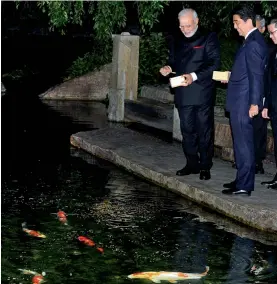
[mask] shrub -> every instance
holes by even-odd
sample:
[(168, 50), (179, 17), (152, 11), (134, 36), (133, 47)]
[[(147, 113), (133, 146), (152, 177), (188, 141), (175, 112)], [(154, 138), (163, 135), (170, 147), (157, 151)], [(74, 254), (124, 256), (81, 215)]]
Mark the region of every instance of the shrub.
[(160, 68), (166, 64), (168, 57), (168, 50), (166, 41), (164, 37), (161, 33), (152, 33), (148, 36), (142, 36), (140, 40), (139, 68), (139, 86), (141, 86), (149, 84), (153, 85), (160, 84), (162, 80), (159, 71)]
[(78, 58), (72, 62), (71, 66), (66, 70), (66, 76), (63, 80), (68, 80), (77, 77), (81, 76), (98, 69), (102, 66), (112, 61), (112, 40), (108, 41), (107, 41), (105, 45), (97, 43), (92, 51), (87, 53), (83, 56)]

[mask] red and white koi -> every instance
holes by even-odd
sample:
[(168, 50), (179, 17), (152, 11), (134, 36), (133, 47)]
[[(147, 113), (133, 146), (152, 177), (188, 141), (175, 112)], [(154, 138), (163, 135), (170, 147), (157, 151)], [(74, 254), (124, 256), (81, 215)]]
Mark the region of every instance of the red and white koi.
[(32, 284), (39, 284), (45, 282), (45, 280), (42, 274), (39, 274), (35, 275), (32, 279)]
[(172, 272), (161, 271), (159, 272), (140, 272), (129, 275), (128, 278), (134, 279), (132, 278), (146, 279), (150, 280), (155, 283), (161, 283), (161, 281), (168, 281), (171, 283), (178, 283), (176, 282), (182, 280), (195, 279), (199, 279), (207, 275), (208, 271), (209, 271), (209, 267), (207, 266), (205, 272), (199, 274), (197, 273), (192, 273)]
[(40, 274), (34, 271), (23, 269), (17, 269), (20, 271), (24, 274), (29, 275), (34, 275), (32, 279), (32, 284), (38, 284), (42, 283), (46, 281), (44, 277), (46, 274), (47, 273), (43, 272)]
[(39, 238), (47, 238), (45, 237), (47, 236), (42, 233), (38, 231), (28, 229), (27, 227), (26, 229), (26, 222), (25, 222), (23, 223), (22, 224), (22, 230), (30, 236), (36, 237)]

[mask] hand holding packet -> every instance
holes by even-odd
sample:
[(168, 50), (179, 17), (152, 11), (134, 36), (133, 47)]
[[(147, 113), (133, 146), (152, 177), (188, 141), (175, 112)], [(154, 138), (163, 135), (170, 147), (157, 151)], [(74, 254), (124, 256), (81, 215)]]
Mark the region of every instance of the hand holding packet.
[(170, 80), (170, 84), (172, 88), (178, 87), (182, 85), (182, 84), (186, 82), (186, 78), (183, 76), (175, 76), (177, 77), (173, 77), (168, 80)]

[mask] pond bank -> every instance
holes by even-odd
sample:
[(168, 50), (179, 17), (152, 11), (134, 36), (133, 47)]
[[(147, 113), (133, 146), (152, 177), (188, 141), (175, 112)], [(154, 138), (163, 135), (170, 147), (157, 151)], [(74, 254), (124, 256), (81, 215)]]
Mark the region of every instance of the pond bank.
[[(277, 232), (277, 190), (268, 189), (260, 185), (261, 181), (273, 178), (268, 175), (256, 175), (256, 185), (255, 190), (251, 197), (239, 196), (226, 196), (221, 193), (223, 183), (234, 180), (236, 171), (232, 168), (230, 163), (215, 158), (213, 167), (211, 171), (212, 179), (208, 181), (200, 181), (198, 175), (194, 175), (183, 177), (179, 177), (175, 175), (176, 170), (180, 169), (185, 165), (185, 161), (180, 144), (175, 142), (172, 143), (163, 141), (159, 139), (124, 128), (120, 127), (116, 128), (107, 128), (94, 131), (80, 132), (71, 136), (71, 144), (84, 150), (96, 156), (109, 161), (141, 177), (181, 195), (198, 203), (249, 226), (268, 232)], [(273, 167), (273, 164), (266, 164), (265, 167)]]

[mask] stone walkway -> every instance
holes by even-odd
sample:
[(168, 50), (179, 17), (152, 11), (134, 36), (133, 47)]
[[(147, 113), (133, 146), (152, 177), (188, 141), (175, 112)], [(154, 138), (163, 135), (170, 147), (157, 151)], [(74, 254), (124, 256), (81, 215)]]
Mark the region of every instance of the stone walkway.
[[(91, 131), (78, 133), (71, 136), (71, 144), (84, 150), (96, 156), (109, 161), (160, 186), (168, 189), (183, 196), (243, 223), (261, 230), (271, 232), (277, 232), (277, 190), (269, 189), (260, 185), (261, 181), (273, 179), (271, 175), (256, 175), (256, 183), (255, 190), (251, 196), (226, 196), (221, 193), (223, 183), (231, 181), (235, 178), (236, 170), (232, 168), (230, 163), (215, 158), (213, 167), (211, 171), (212, 178), (208, 181), (201, 181), (197, 175), (193, 175), (182, 177), (175, 176), (176, 171), (185, 165), (185, 160), (180, 143), (176, 142), (172, 143), (168, 143), (157, 138), (121, 127), (115, 128), (109, 127), (102, 129)], [(275, 172), (273, 163), (265, 165), (267, 172)]]

